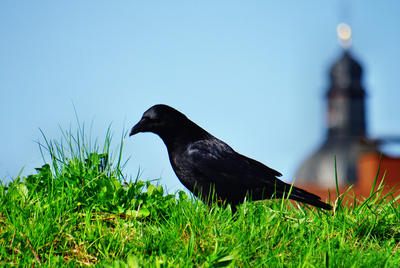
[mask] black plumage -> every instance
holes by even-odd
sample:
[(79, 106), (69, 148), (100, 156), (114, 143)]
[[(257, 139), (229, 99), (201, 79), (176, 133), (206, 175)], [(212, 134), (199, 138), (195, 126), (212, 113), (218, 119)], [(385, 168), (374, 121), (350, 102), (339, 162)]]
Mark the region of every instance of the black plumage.
[(223, 200), (231, 204), (233, 209), (248, 196), (253, 200), (287, 197), (290, 192), (289, 198), (298, 201), (328, 210), (332, 209), (331, 205), (322, 202), (318, 196), (301, 189), (285, 183), (278, 179), (281, 174), (277, 171), (257, 161), (235, 152), (229, 145), (213, 136), (193, 122), (180, 112), (166, 105), (155, 105), (146, 111), (140, 121), (131, 129), (130, 136), (140, 132), (151, 132), (157, 134), (164, 142), (167, 148), (171, 164), (177, 176), (184, 186), (206, 203), (210, 203), (216, 200)]

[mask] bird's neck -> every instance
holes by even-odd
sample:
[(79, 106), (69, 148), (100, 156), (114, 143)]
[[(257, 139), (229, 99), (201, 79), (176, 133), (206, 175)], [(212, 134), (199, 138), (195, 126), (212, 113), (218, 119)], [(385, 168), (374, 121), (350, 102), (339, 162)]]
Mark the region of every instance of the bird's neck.
[(174, 152), (178, 151), (183, 148), (187, 148), (188, 145), (193, 142), (205, 139), (211, 135), (200, 127), (196, 125), (192, 125), (189, 127), (182, 127), (178, 129), (172, 129), (171, 131), (163, 133), (159, 133), (160, 138), (163, 140), (169, 152), (173, 153)]

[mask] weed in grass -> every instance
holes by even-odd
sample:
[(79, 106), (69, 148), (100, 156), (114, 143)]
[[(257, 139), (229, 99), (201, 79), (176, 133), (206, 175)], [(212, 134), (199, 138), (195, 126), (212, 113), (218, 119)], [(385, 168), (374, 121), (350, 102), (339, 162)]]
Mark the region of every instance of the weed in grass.
[[(349, 205), (343, 203), (343, 195), (334, 201), (336, 205), (333, 213), (299, 204), (294, 205), (285, 199), (256, 202), (246, 201), (233, 216), (229, 207), (208, 207), (198, 200), (182, 191), (174, 195), (164, 193), (163, 187), (140, 181), (138, 177), (127, 179), (122, 172), (124, 164), (120, 158), (125, 134), (121, 139), (121, 144), (116, 153), (110, 152), (111, 130), (107, 130), (104, 145), (100, 148), (97, 142), (91, 143), (82, 126), (76, 133), (62, 130), (63, 138), (60, 142), (50, 141), (44, 136), (45, 143), (40, 145), (43, 156), (50, 155), (50, 162), (37, 169), (37, 174), (17, 178), (7, 185), (0, 183), (0, 266), (22, 266), (67, 267), (86, 266), (109, 267), (398, 267), (400, 262), (400, 210), (393, 193), (382, 195), (383, 185), (376, 185), (367, 199)], [(345, 195), (352, 195), (351, 188)]]

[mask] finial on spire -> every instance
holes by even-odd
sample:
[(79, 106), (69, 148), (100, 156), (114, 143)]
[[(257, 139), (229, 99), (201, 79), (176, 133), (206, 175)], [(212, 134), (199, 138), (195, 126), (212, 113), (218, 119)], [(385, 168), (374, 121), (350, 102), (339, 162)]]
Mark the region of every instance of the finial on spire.
[(339, 44), (342, 48), (346, 50), (350, 47), (352, 42), (351, 33), (351, 29), (349, 25), (345, 23), (342, 23), (337, 26), (337, 31)]

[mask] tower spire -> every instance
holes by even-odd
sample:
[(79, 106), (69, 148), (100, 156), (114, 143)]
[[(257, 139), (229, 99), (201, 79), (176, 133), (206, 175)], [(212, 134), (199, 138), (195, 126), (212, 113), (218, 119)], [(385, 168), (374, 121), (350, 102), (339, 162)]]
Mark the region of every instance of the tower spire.
[(328, 103), (328, 136), (356, 136), (365, 137), (366, 133), (365, 118), (365, 103), (364, 105), (365, 92), (361, 84), (362, 69), (359, 63), (355, 61), (348, 51), (345, 51), (342, 57), (335, 63), (331, 69), (330, 74), (331, 85), (327, 93)]

